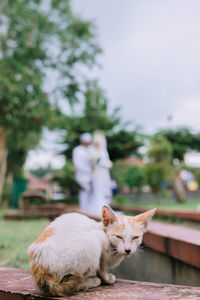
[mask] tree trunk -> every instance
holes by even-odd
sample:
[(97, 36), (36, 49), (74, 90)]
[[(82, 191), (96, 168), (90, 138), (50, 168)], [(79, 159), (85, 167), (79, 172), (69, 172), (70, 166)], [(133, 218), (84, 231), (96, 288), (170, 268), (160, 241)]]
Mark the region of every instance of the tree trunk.
[(4, 129), (0, 129), (0, 203), (1, 205), (2, 198), (2, 194), (5, 180), (7, 167), (7, 155), (8, 151), (6, 147), (6, 131)]
[(180, 202), (181, 203), (186, 201), (186, 192), (183, 184), (181, 180), (180, 172), (176, 174), (174, 186), (174, 192), (177, 202)]
[(160, 191), (158, 191), (155, 193), (156, 199), (156, 203), (160, 205), (161, 201), (161, 195)]

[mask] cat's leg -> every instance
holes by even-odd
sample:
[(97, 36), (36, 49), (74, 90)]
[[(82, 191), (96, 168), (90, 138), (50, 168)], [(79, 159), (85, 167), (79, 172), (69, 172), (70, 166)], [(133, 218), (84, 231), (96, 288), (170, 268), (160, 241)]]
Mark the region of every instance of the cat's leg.
[(101, 279), (97, 277), (89, 277), (75, 289), (77, 290), (75, 291), (79, 291), (83, 290), (86, 291), (90, 289), (90, 288), (94, 288), (99, 286), (101, 283)]
[(100, 259), (100, 266), (98, 271), (97, 272), (98, 277), (101, 278), (102, 282), (102, 283), (107, 284), (112, 284), (114, 283), (116, 279), (115, 275), (108, 273), (107, 272), (107, 265), (105, 256), (102, 256)]

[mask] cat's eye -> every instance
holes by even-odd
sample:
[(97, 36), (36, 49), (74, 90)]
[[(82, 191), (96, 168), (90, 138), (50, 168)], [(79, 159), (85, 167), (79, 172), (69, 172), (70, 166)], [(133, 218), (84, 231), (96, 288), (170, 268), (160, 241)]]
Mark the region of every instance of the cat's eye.
[(135, 236), (131, 239), (134, 240), (139, 238), (139, 236)]
[(117, 235), (116, 237), (120, 239), (124, 239), (122, 237)]

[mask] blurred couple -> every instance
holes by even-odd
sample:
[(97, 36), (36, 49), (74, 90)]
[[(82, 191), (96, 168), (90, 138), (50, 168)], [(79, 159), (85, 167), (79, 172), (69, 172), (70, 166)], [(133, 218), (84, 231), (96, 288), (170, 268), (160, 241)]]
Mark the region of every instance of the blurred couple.
[(96, 214), (101, 215), (102, 205), (109, 205), (111, 201), (112, 192), (111, 191), (111, 180), (109, 170), (112, 166), (107, 149), (107, 145), (105, 136), (101, 132), (97, 131), (93, 133), (93, 138), (89, 133), (85, 133), (80, 136), (80, 145), (74, 148), (73, 153), (73, 163), (75, 168), (75, 172), (76, 180), (81, 188), (79, 195), (79, 200), (80, 210), (83, 211)]

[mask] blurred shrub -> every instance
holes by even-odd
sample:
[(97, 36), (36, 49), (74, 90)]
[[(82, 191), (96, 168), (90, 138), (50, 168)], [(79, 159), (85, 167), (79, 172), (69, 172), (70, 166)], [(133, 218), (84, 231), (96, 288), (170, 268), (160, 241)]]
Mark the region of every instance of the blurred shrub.
[(58, 182), (58, 184), (62, 187), (66, 194), (66, 198), (71, 200), (72, 201), (73, 199), (77, 200), (78, 198), (78, 193), (80, 189), (80, 187), (76, 181), (75, 179), (75, 175), (74, 168), (72, 162), (68, 160), (63, 167), (60, 174), (59, 175), (55, 175), (54, 180)]
[(149, 162), (145, 167), (145, 171), (147, 180), (147, 182), (151, 188), (152, 192), (155, 194), (156, 198), (157, 201), (160, 202), (160, 197), (162, 189), (162, 186), (163, 182), (170, 182), (170, 178), (172, 174), (172, 147), (170, 143), (167, 139), (162, 136), (158, 135), (156, 135), (152, 137), (148, 152), (147, 153), (148, 157), (150, 161)]
[(172, 193), (172, 191), (170, 190), (165, 190), (167, 189), (161, 191), (161, 198), (163, 199), (167, 199), (171, 197)]
[(121, 162), (116, 162), (113, 167), (111, 171), (111, 175), (116, 181), (119, 187), (119, 189), (124, 190), (127, 188), (131, 192), (132, 189), (135, 188), (137, 192), (138, 196), (139, 196), (145, 183), (145, 174), (144, 167), (142, 167), (135, 165), (125, 165)]
[(141, 192), (143, 185), (144, 187), (145, 181), (145, 175), (144, 168), (136, 165), (127, 165), (125, 168), (123, 179), (124, 182), (130, 189), (135, 188), (136, 188), (139, 193)]
[(153, 162), (171, 162), (172, 158), (172, 147), (169, 141), (167, 141), (167, 139), (161, 136), (157, 135), (152, 137), (150, 145), (147, 155), (148, 154), (149, 159)]
[(115, 196), (113, 200), (115, 200), (113, 201), (117, 203), (115, 204), (123, 205), (128, 203), (129, 202), (129, 198), (126, 196), (122, 195), (118, 195), (116, 196)]
[(170, 168), (169, 164), (162, 162), (158, 163), (149, 163), (145, 166), (145, 170), (147, 182), (149, 186), (150, 186), (152, 191), (155, 195), (158, 202), (160, 202), (160, 197), (162, 189), (162, 184), (164, 181), (169, 182), (170, 180)]
[(123, 162), (118, 161), (117, 163), (116, 161), (111, 169), (111, 176), (116, 182), (119, 188), (121, 189), (125, 186), (124, 177), (124, 167), (122, 163)]

